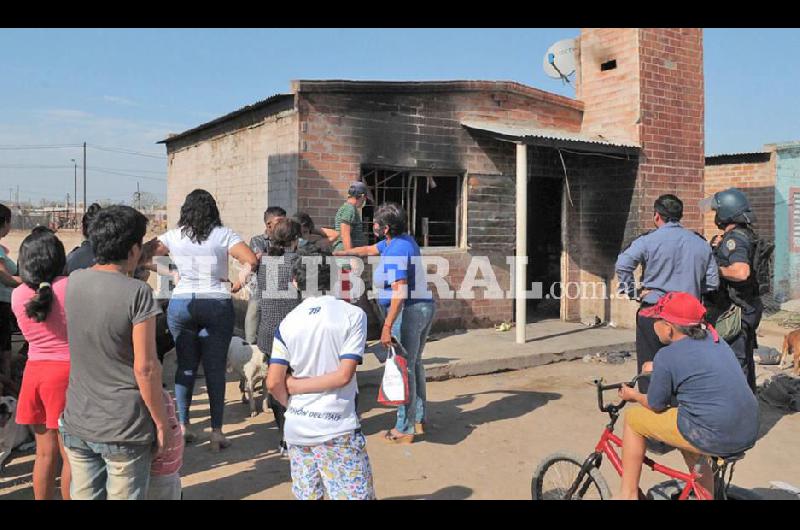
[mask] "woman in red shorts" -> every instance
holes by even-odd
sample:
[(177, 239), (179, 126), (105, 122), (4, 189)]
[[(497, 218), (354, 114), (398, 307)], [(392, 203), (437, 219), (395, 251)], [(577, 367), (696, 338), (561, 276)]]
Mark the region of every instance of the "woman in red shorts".
[(62, 463), (61, 474), (61, 491), (63, 499), (69, 499), (70, 468), (58, 432), (58, 421), (65, 407), (66, 393), (69, 378), (70, 360), (64, 302), (68, 278), (63, 275), (66, 262), (63, 244), (49, 228), (37, 227), (23, 242), (20, 248), (18, 268), (23, 283), (13, 291), (11, 305), (21, 330), (29, 344), (28, 359), (23, 377), (17, 409), (17, 424), (33, 425), (36, 441), (36, 455), (33, 473), (34, 497), (38, 500), (52, 499), (54, 493), (56, 472), (60, 454)]

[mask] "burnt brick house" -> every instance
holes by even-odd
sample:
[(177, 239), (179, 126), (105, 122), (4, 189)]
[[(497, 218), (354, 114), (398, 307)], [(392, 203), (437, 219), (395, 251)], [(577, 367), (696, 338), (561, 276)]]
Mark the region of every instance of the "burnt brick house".
[[(580, 67), (577, 74), (575, 100), (509, 81), (454, 81), (398, 82), (325, 80), (292, 82), (290, 93), (279, 94), (164, 140), (168, 157), (168, 217), (173, 225), (185, 195), (198, 186), (209, 190), (218, 200), (224, 222), (246, 238), (263, 230), (262, 214), (267, 204), (309, 212), (319, 225), (330, 225), (351, 181), (360, 179), (367, 183), (377, 201), (394, 200), (407, 208), (414, 236), (426, 252), (449, 259), (448, 283), (457, 291), (473, 256), (487, 256), (503, 289), (513, 290), (507, 256), (530, 256), (524, 279), (544, 282), (543, 293), (548, 295), (554, 282), (587, 282), (617, 289), (612, 269), (618, 252), (633, 238), (652, 227), (652, 203), (660, 193), (676, 193), (686, 202), (685, 226), (702, 231), (703, 220), (696, 203), (703, 197), (704, 143), (702, 30), (689, 28), (655, 29), (582, 29), (579, 39)], [(516, 308), (516, 318), (526, 318), (526, 309), (535, 315), (574, 320), (599, 318), (625, 327), (634, 324), (635, 302), (564, 293), (559, 302), (531, 301)], [(474, 299), (440, 300), (435, 328), (484, 326), (515, 318), (515, 299), (488, 300), (479, 292)], [(368, 223), (372, 209), (367, 205), (363, 216)]]

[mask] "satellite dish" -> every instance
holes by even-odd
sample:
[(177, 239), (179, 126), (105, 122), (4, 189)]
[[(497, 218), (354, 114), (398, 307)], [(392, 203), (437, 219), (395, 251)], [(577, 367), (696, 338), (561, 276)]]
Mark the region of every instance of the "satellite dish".
[(566, 83), (570, 82), (569, 76), (575, 74), (576, 68), (577, 40), (574, 38), (559, 41), (550, 46), (544, 56), (543, 63), (543, 67), (545, 74), (554, 79), (561, 79)]

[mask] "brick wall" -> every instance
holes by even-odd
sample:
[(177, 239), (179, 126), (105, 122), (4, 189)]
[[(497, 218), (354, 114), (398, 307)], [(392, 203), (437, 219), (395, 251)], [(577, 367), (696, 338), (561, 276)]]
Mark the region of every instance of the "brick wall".
[(569, 320), (592, 321), (596, 315), (603, 321), (610, 321), (626, 327), (632, 327), (631, 304), (623, 300), (605, 300), (603, 293), (614, 294), (618, 285), (613, 271), (618, 253), (630, 243), (629, 220), (636, 215), (634, 198), (638, 164), (636, 156), (629, 160), (592, 155), (563, 154), (568, 172), (572, 202), (566, 202), (567, 214), (566, 281), (577, 287), (568, 287), (564, 317)]
[[(576, 98), (585, 103), (582, 132), (593, 135), (600, 134), (608, 138), (639, 142), (640, 95), (639, 32), (638, 28), (598, 28), (596, 29), (583, 29), (579, 38), (580, 67), (576, 81)], [(616, 60), (617, 68), (601, 72), (601, 64), (611, 60)]]
[[(512, 83), (464, 82), (429, 84), (419, 90), (407, 87), (398, 92), (391, 82), (368, 87), (348, 84), (297, 82), (300, 141), (298, 180), (298, 206), (308, 211), (321, 224), (330, 223), (346, 195), (348, 183), (359, 178), (362, 164), (408, 169), (455, 170), (468, 174), (467, 239), (470, 250), (436, 252), (447, 257), (450, 263), (449, 283), (453, 289), (459, 288), (471, 255), (488, 255), (501, 287), (509, 289), (509, 273), (505, 258), (514, 253), (515, 207), (514, 189), (515, 151), (514, 145), (469, 132), (459, 123), (465, 119), (523, 121), (533, 127), (554, 128), (577, 132), (580, 126), (581, 106), (578, 102)], [(485, 300), (480, 293), (475, 300), (443, 300), (438, 304), (437, 327), (484, 326), (512, 318), (513, 300)]]
[(666, 28), (646, 29), (642, 28), (639, 39), (641, 91), (641, 113), (640, 134), (644, 158), (640, 166), (638, 183), (640, 187), (639, 231), (651, 228), (652, 203), (662, 193), (674, 193), (684, 201), (684, 226), (701, 231), (704, 223), (697, 203), (703, 198), (703, 178), (705, 162), (704, 143), (704, 92), (702, 30), (694, 28)]
[[(757, 222), (754, 226), (758, 233), (764, 237), (774, 239), (775, 233), (775, 188), (776, 184), (775, 155), (773, 154), (770, 160), (763, 162), (739, 163), (732, 163), (709, 165), (705, 166), (705, 197), (711, 196), (715, 193), (731, 187), (735, 187), (741, 190), (747, 195), (756, 217)], [(709, 212), (704, 217), (705, 234), (709, 237), (720, 232), (714, 223), (714, 212)]]
[[(629, 29), (583, 29), (580, 38), (581, 70), (577, 95), (585, 103), (583, 131), (639, 142), (641, 149), (635, 183), (632, 188), (618, 191), (629, 197), (627, 218), (622, 239), (626, 243), (645, 231), (652, 229), (652, 204), (658, 196), (665, 193), (674, 193), (684, 201), (685, 207), (683, 224), (692, 229), (703, 230), (703, 220), (697, 204), (703, 196), (704, 148), (704, 94), (702, 30), (694, 28), (633, 28)], [(617, 323), (628, 325), (633, 323), (634, 304), (623, 300), (614, 300), (606, 310)], [(599, 309), (595, 303), (584, 301), (577, 311), (582, 319), (591, 318)], [(601, 64), (612, 59), (617, 61), (617, 69), (602, 71)], [(629, 168), (624, 164), (608, 171), (628, 174)], [(599, 181), (586, 189), (604, 190)], [(585, 271), (582, 276), (592, 279), (598, 275)], [(572, 250), (585, 254), (586, 246)], [(580, 219), (581, 227), (590, 224), (586, 219)], [(623, 188), (629, 188), (629, 180), (624, 179)], [(583, 238), (582, 245), (592, 243)], [(608, 259), (613, 253), (608, 249)]]

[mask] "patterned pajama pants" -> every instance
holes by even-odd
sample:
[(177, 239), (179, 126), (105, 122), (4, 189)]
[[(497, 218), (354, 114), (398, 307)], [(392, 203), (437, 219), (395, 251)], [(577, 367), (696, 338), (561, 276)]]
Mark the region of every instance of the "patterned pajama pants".
[(335, 500), (375, 500), (372, 472), (366, 448), (366, 440), (361, 432), (353, 432), (314, 446), (304, 446), (288, 445), (289, 452), (293, 493), (299, 500), (318, 500), (324, 497)]

